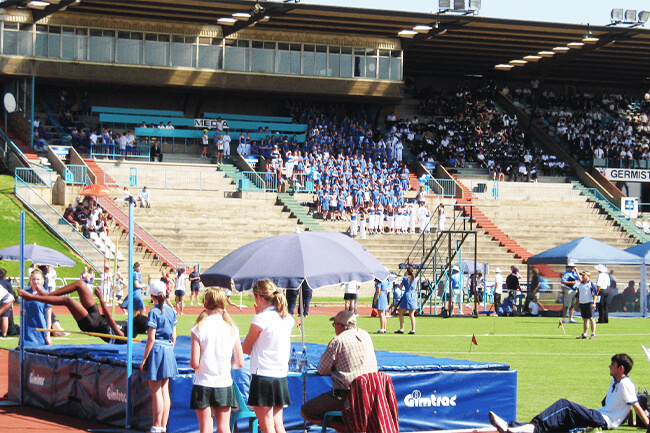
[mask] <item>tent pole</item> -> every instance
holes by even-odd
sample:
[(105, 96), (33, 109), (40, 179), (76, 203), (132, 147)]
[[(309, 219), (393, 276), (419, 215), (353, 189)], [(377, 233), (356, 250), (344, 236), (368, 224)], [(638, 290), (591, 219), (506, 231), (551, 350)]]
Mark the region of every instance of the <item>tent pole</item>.
[(647, 317), (647, 296), (648, 292), (647, 285), (647, 266), (645, 263), (641, 265), (641, 270), (640, 293), (640, 308), (643, 318)]

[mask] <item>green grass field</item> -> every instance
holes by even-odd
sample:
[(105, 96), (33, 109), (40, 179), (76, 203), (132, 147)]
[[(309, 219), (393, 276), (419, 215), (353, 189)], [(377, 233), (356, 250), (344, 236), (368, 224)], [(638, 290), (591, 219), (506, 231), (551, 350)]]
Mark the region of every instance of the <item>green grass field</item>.
[[(22, 205), (14, 196), (14, 178), (6, 175), (0, 175), (0, 249), (20, 243), (20, 212), (24, 209)], [(58, 276), (64, 278), (79, 277), (84, 267), (78, 256), (71, 253), (68, 247), (49, 232), (40, 223), (30, 212), (25, 211), (25, 244), (31, 244), (36, 243), (42, 246), (50, 247), (64, 254), (77, 262), (77, 266), (68, 268), (64, 267), (57, 268)], [(20, 275), (19, 262), (4, 260), (0, 262), (0, 267), (5, 268), (10, 276), (16, 276)], [(25, 271), (32, 263), (26, 262)]]
[[(557, 318), (455, 318), (445, 319), (420, 316), (417, 320), (417, 336), (397, 335), (390, 333), (398, 328), (398, 318), (389, 318), (388, 335), (372, 335), (376, 349), (438, 357), (507, 363), (518, 372), (518, 419), (527, 420), (558, 398), (564, 397), (590, 407), (598, 407), (609, 384), (608, 367), (612, 353), (626, 352), (636, 361), (631, 376), (637, 386), (650, 386), (650, 365), (643, 352), (640, 344), (650, 345), (650, 340), (647, 336), (647, 321), (643, 319), (613, 319), (598, 329), (598, 337), (594, 340), (575, 340), (581, 330), (581, 324), (565, 324), (566, 336), (558, 325)], [(335, 335), (327, 316), (311, 315), (306, 320), (306, 341), (325, 344)], [(97, 338), (82, 336), (54, 338), (54, 344), (87, 344), (100, 342)], [(178, 330), (179, 335), (189, 335), (195, 316), (180, 316)], [(247, 332), (253, 315), (234, 315), (234, 319), (239, 327), (242, 339)], [(378, 318), (359, 317), (359, 326), (372, 333), (378, 329)], [(64, 329), (78, 329), (72, 317), (60, 316)], [(14, 348), (17, 342), (16, 337), (0, 340), (0, 348)], [(471, 336), (476, 335), (478, 346), (471, 345)], [(293, 340), (301, 341), (297, 335)]]
[[(376, 349), (438, 357), (507, 363), (518, 372), (518, 419), (527, 420), (558, 398), (564, 397), (590, 407), (597, 407), (604, 396), (609, 382), (608, 367), (611, 354), (622, 352), (629, 353), (636, 363), (631, 376), (637, 386), (650, 386), (650, 365), (643, 354), (641, 344), (650, 345), (647, 320), (641, 319), (612, 319), (609, 324), (600, 326), (596, 340), (575, 340), (582, 328), (582, 324), (565, 324), (566, 336), (558, 325), (557, 318), (454, 318), (448, 319), (420, 317), (417, 322), (417, 336), (391, 334), (398, 328), (397, 318), (389, 318), (389, 335), (372, 335)], [(0, 249), (19, 243), (19, 213), (23, 209), (13, 195), (13, 177), (0, 175)], [(78, 265), (72, 268), (57, 268), (60, 277), (78, 277), (83, 266), (64, 244), (49, 233), (30, 213), (26, 211), (26, 243), (37, 243), (60, 251), (77, 261)], [(312, 315), (306, 318), (306, 341), (325, 344), (335, 335), (327, 316)], [(87, 344), (101, 342), (95, 337), (71, 336), (64, 338), (54, 338), (54, 344)], [(358, 325), (372, 333), (379, 328), (378, 318), (360, 317)], [(187, 335), (196, 317), (180, 316), (178, 331), (179, 335)], [(253, 315), (235, 315), (235, 319), (244, 338)], [(1, 261), (0, 266), (8, 270), (9, 275), (19, 274), (18, 262)], [(76, 330), (77, 326), (70, 315), (61, 315), (61, 324), (66, 329)], [(14, 348), (17, 344), (17, 338), (0, 339), (0, 348)], [(341, 302), (341, 298), (315, 298), (314, 302)], [(471, 345), (471, 335), (476, 335), (478, 346)], [(244, 298), (244, 304), (250, 305), (250, 301)], [(363, 298), (360, 303), (371, 301)], [(632, 432), (637, 429), (623, 428)]]

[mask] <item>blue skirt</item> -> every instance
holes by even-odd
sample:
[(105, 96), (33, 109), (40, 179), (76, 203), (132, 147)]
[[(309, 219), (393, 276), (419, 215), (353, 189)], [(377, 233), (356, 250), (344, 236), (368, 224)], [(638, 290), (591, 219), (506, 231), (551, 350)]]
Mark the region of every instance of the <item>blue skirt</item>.
[[(135, 289), (133, 292), (133, 309), (136, 310), (140, 310), (145, 309), (144, 299), (142, 295), (142, 290), (140, 289)], [(128, 295), (123, 302), (121, 306), (123, 308), (128, 308)]]
[(376, 303), (372, 306), (378, 310), (383, 311), (389, 310), (388, 309), (388, 300), (386, 292), (382, 291), (378, 295)]
[(417, 296), (414, 290), (409, 290), (411, 291), (406, 291), (403, 295), (399, 305), (400, 310), (401, 309), (414, 310), (418, 309)]
[(178, 374), (178, 370), (176, 361), (171, 342), (159, 340), (156, 340), (146, 362), (146, 372), (144, 376), (144, 380), (151, 380), (155, 381), (173, 377)]

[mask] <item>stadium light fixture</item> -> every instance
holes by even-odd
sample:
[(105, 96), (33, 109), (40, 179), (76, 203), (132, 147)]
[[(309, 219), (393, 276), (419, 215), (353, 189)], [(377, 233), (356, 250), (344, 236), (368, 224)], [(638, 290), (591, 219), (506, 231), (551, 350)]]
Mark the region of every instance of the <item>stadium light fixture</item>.
[(454, 7), (453, 8), (454, 10), (461, 11), (466, 9), (465, 6), (465, 0), (453, 0)]
[(599, 38), (594, 36), (592, 32), (590, 31), (589, 24), (585, 35), (582, 40), (582, 42), (589, 44), (593, 44), (598, 42)]
[(260, 14), (265, 12), (265, 8), (261, 6), (259, 2), (256, 2), (256, 3), (253, 8), (252, 12), (254, 13), (252, 14)]
[(623, 15), (624, 17), (623, 9), (621, 8), (616, 8), (611, 10), (611, 15), (610, 15), (612, 24), (613, 23), (618, 23), (623, 21)]
[(557, 53), (565, 53), (569, 51), (570, 49), (569, 47), (565, 46), (563, 46), (553, 47), (553, 51)]
[(522, 58), (528, 62), (535, 62), (539, 61), (542, 57), (538, 55), (527, 55)]
[(418, 33), (417, 31), (408, 29), (405, 29), (398, 32), (398, 36), (403, 37), (407, 37), (411, 38)]
[(469, 5), (469, 9), (475, 11), (476, 11), (480, 10), (481, 6), (481, 0), (470, 0)]
[(494, 69), (504, 71), (508, 71), (514, 67), (513, 65), (509, 64), (499, 64), (495, 65)]
[(539, 54), (538, 55), (545, 58), (549, 58), (554, 56), (555, 54), (555, 52), (553, 51), (541, 51), (537, 53)]
[(567, 44), (568, 47), (572, 49), (578, 49), (583, 47), (584, 45), (584, 43), (582, 42), (571, 42)]
[(433, 27), (426, 25), (417, 25), (413, 27), (413, 30), (419, 33), (428, 33), (431, 29), (432, 31)]
[(640, 11), (638, 15), (638, 22), (642, 24), (645, 24), (648, 20), (650, 17), (650, 11)]
[(222, 17), (217, 20), (218, 23), (222, 25), (232, 25), (237, 22), (237, 20), (233, 18), (227, 17)]
[(519, 67), (523, 66), (528, 63), (527, 62), (526, 60), (515, 59), (510, 61), (509, 64), (515, 66), (519, 66)]
[(635, 10), (626, 10), (625, 13), (624, 18), (624, 22), (628, 23), (632, 23), (636, 22), (637, 16), (637, 11)]
[(42, 10), (51, 4), (48, 2), (44, 1), (32, 0), (34, 1), (30, 1), (27, 5), (29, 8)]

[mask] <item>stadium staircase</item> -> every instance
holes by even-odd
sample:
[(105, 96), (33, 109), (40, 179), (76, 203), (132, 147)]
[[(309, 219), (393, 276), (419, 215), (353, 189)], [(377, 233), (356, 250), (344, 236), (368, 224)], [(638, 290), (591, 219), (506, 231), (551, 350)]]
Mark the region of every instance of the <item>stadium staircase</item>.
[[(154, 263), (154, 267), (165, 266), (176, 268), (178, 264), (183, 263), (183, 260), (175, 254), (168, 248), (153, 237), (136, 222), (134, 225), (134, 242), (144, 250), (140, 255), (143, 255), (144, 263)], [(125, 240), (128, 234), (129, 220), (128, 215), (111, 199), (107, 197), (99, 197), (98, 202), (108, 214), (116, 227), (120, 229), (123, 234)], [(84, 159), (84, 161), (96, 179), (96, 183), (114, 183), (114, 180), (104, 172), (94, 159)], [(152, 270), (145, 268), (145, 271)]]
[(305, 230), (312, 231), (317, 231), (321, 232), (325, 230), (309, 213), (307, 208), (299, 203), (294, 196), (288, 193), (277, 193), (278, 203), (284, 206), (284, 210), (290, 213), (290, 216), (298, 219), (299, 223), (304, 226)]
[[(139, 246), (144, 248), (148, 253), (152, 255), (154, 260), (160, 260), (164, 266), (175, 268), (184, 261), (175, 254), (167, 247), (153, 237), (137, 223), (134, 223), (134, 240)], [(129, 218), (127, 214), (119, 208), (112, 199), (105, 197), (99, 197), (98, 202), (102, 207), (110, 216), (114, 223), (121, 228), (123, 232), (128, 234), (129, 222)]]
[(590, 201), (596, 204), (605, 212), (628, 233), (636, 239), (640, 243), (644, 243), (650, 241), (650, 236), (646, 234), (642, 226), (640, 227), (622, 213), (621, 210), (595, 190), (585, 187), (583, 184), (576, 180), (572, 180), (571, 183), (575, 189), (576, 189)]
[(41, 158), (37, 154), (35, 150), (29, 146), (29, 143), (27, 143), (23, 140), (15, 129), (10, 126), (7, 135), (10, 140), (14, 142), (14, 143), (27, 159), (30, 163), (35, 164), (41, 164)]

